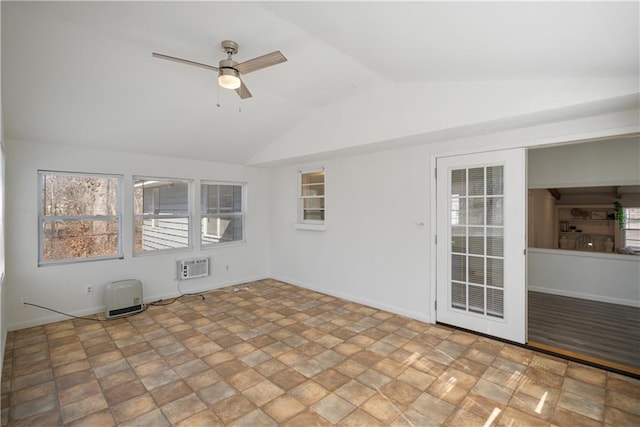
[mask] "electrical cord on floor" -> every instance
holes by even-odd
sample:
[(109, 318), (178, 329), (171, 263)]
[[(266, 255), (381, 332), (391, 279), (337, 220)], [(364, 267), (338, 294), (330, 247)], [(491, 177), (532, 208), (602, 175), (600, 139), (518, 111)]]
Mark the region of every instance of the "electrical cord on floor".
[[(175, 303), (178, 299), (191, 296), (199, 296), (203, 300), (205, 300), (203, 293), (185, 293), (166, 301), (162, 299), (147, 304), (143, 304), (143, 310), (128, 315), (115, 317), (110, 319), (93, 318), (73, 315), (40, 305), (28, 302), (22, 304), (43, 309), (73, 318), (78, 319), (93, 321), (105, 322), (123, 318), (130, 317), (145, 311), (151, 306), (163, 306)], [(241, 288), (235, 287), (230, 291), (234, 293), (241, 290), (248, 291), (250, 287), (245, 286)], [(215, 289), (207, 292), (207, 293), (218, 292), (224, 292), (229, 293), (229, 290)], [(178, 288), (180, 292), (179, 286)]]
[(35, 307), (51, 311), (60, 314), (73, 318), (78, 319), (94, 321), (105, 322), (123, 318), (132, 316), (138, 314), (147, 310), (149, 305), (143, 305), (143, 310), (139, 312), (133, 313), (129, 315), (116, 317), (111, 319), (92, 318), (88, 317), (78, 316), (66, 313), (47, 307), (27, 302), (25, 302), (22, 304)]

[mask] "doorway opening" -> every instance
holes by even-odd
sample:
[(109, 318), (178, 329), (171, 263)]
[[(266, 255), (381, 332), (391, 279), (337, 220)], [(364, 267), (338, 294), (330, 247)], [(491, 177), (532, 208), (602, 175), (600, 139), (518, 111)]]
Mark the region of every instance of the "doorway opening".
[(528, 151), (529, 184), (528, 193), (528, 327), (528, 346), (636, 376), (640, 375), (640, 285), (640, 248), (636, 242), (640, 237), (640, 136), (627, 137), (543, 148), (533, 148)]

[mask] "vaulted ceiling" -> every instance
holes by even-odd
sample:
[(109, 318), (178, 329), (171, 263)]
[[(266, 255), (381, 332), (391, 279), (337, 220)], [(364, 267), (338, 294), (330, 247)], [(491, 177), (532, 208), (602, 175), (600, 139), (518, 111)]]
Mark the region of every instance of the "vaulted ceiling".
[[(468, 121), (489, 119), (481, 114), (482, 103), (466, 103), (462, 93), (470, 99), (487, 96), (499, 83), (505, 92), (529, 85), (538, 93), (522, 92), (532, 109), (568, 105), (557, 88), (575, 87), (575, 93), (585, 93), (596, 82), (606, 82), (607, 90), (575, 100), (587, 102), (605, 94), (622, 95), (638, 91), (639, 57), (638, 2), (179, 2), (2, 2), (2, 108), (5, 138), (74, 145), (244, 164), (283, 139), (301, 139), (319, 129), (346, 125), (350, 112), (371, 108), (378, 103), (396, 112), (387, 119), (392, 122), (403, 115), (403, 108), (425, 108), (421, 121), (433, 123), (431, 130), (464, 125), (465, 121), (438, 117), (437, 111), (464, 111)], [(236, 59), (241, 61), (280, 49), (289, 61), (243, 77), (254, 97), (241, 102), (234, 92), (218, 88), (215, 72), (152, 58), (153, 51), (214, 65), (225, 56), (219, 44), (224, 39), (235, 40), (240, 46)], [(344, 134), (358, 133), (365, 143), (378, 137), (352, 129)], [(402, 136), (397, 128), (390, 128), (384, 139)], [(405, 127), (416, 133), (426, 130), (408, 123)], [(508, 114), (505, 108), (494, 115)]]

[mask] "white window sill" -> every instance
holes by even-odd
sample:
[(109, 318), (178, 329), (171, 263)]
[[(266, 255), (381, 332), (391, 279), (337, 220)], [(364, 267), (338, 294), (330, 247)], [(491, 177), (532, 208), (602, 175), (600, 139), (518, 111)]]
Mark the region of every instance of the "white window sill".
[(293, 228), (302, 230), (317, 231), (326, 231), (326, 226), (323, 224), (313, 224), (295, 223), (294, 225), (293, 223)]

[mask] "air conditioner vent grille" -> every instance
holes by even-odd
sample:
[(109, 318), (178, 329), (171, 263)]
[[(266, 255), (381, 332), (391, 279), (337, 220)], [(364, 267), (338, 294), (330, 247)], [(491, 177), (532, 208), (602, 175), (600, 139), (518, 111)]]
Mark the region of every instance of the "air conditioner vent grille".
[(177, 260), (177, 280), (184, 280), (202, 277), (205, 277), (209, 275), (209, 258), (205, 257), (203, 258), (197, 258), (182, 260)]

